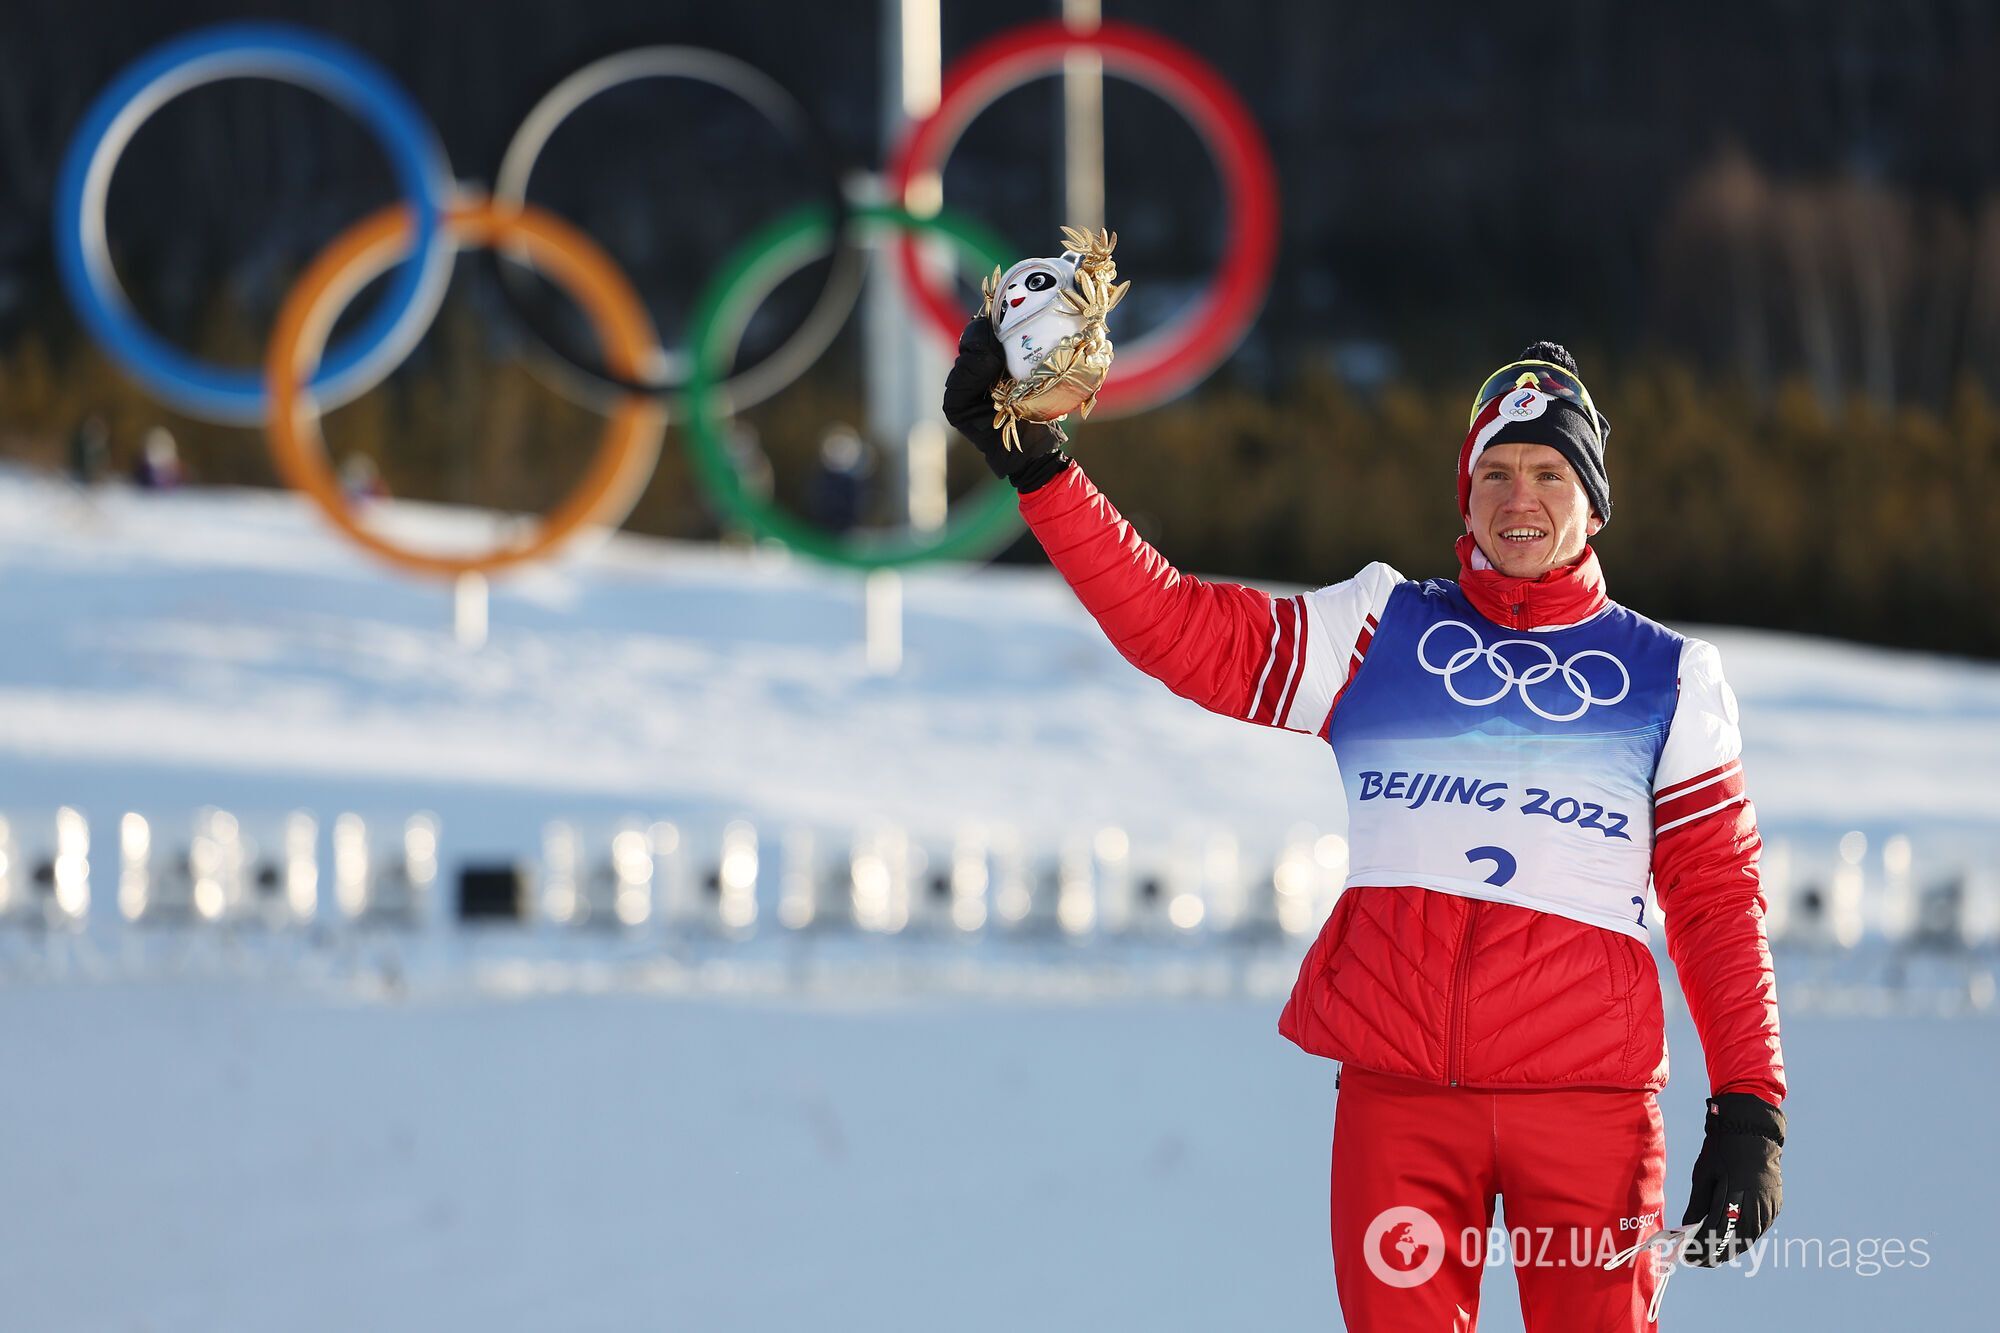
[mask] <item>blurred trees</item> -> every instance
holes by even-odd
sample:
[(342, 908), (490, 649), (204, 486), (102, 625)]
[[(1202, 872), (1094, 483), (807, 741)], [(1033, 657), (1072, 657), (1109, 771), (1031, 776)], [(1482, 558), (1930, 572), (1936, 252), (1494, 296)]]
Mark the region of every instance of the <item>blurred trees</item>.
[[(1914, 404), (1886, 409), (1859, 393), (1826, 398), (1806, 375), (1773, 376), (1762, 386), (1669, 361), (1592, 374), (1593, 390), (1614, 424), (1609, 453), (1615, 513), (1597, 543), (1616, 597), (1658, 618), (1766, 626), (2000, 657), (2000, 406), (1974, 375), (1960, 377), (1941, 412)], [(1367, 396), (1316, 370), (1274, 395), (1225, 380), (1138, 419), (1090, 421), (1076, 429), (1076, 453), (1127, 516), (1182, 567), (1311, 585), (1338, 580), (1379, 558), (1415, 578), (1450, 574), (1458, 520), (1452, 470), (1465, 428), (1468, 387), (1397, 384)], [(547, 390), (520, 360), (479, 351), (477, 319), (455, 301), (421, 364), (327, 419), (331, 451), (369, 453), (399, 496), (543, 509), (583, 468), (603, 422)], [(196, 477), (209, 483), (274, 484), (259, 433), (170, 417), (94, 353), (59, 369), (37, 337), (0, 349), (0, 396), (9, 404), (0, 451), (60, 467), (69, 433), (88, 405), (111, 424), (114, 469), (127, 469), (146, 425), (169, 420)], [(854, 368), (827, 366), (741, 421), (743, 443), (771, 462), (779, 498), (803, 512), (819, 444), (829, 422), (863, 419)], [(660, 467), (628, 526), (642, 532), (703, 539), (719, 532), (672, 431)], [(984, 478), (969, 448), (954, 448), (952, 477), (959, 493)], [(1041, 559), (1025, 539), (1014, 558)]]
[[(1614, 518), (1596, 541), (1615, 597), (1657, 618), (1759, 625), (1991, 656), (2000, 654), (2000, 493), (2000, 416), (1989, 393), (1969, 376), (1959, 382), (1943, 415), (1916, 407), (1887, 411), (1856, 395), (1827, 408), (1804, 379), (1786, 379), (1766, 393), (1673, 364), (1599, 376), (1593, 391), (1615, 424), (1609, 452)], [(1147, 535), (1184, 566), (1314, 584), (1341, 579), (1379, 558), (1418, 578), (1455, 572), (1450, 543), (1461, 530), (1452, 475), (1470, 391), (1394, 389), (1364, 403), (1326, 376), (1275, 402), (1224, 389), (1142, 419), (1091, 424), (1078, 447), (1094, 478)]]
[(1802, 375), (1827, 409), (1853, 390), (1884, 409), (1912, 401), (1941, 411), (1949, 405), (1961, 373), (1972, 373), (1991, 391), (2000, 391), (2000, 194), (1987, 197), (1975, 212), (1856, 175), (1786, 180), (1763, 173), (1739, 147), (1723, 150), (1689, 181), (1660, 228), (1656, 340), (1710, 367), (1739, 374), (1763, 400), (1785, 375)]

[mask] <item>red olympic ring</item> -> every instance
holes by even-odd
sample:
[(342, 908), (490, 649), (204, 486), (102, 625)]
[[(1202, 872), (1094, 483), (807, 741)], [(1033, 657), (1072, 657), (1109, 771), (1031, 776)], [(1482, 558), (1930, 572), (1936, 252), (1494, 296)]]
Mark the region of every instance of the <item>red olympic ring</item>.
[[(918, 176), (939, 171), (971, 120), (1001, 95), (1036, 78), (1059, 71), (1065, 55), (1078, 50), (1099, 53), (1106, 71), (1141, 83), (1174, 104), (1202, 136), (1218, 167), (1229, 214), (1223, 261), (1213, 281), (1192, 306), (1164, 328), (1120, 350), (1116, 367), (1100, 394), (1098, 411), (1120, 416), (1146, 410), (1185, 391), (1232, 352), (1260, 310), (1275, 264), (1280, 226), (1275, 171), (1264, 139), (1247, 109), (1219, 74), (1187, 49), (1132, 24), (1108, 23), (1090, 33), (1071, 32), (1059, 20), (1020, 25), (972, 49), (945, 74), (938, 109), (909, 126), (892, 162), (888, 197), (912, 209), (911, 186)], [(932, 286), (913, 237), (906, 233), (898, 242), (897, 257), (905, 288), (921, 316), (954, 346), (967, 315), (951, 292)]]

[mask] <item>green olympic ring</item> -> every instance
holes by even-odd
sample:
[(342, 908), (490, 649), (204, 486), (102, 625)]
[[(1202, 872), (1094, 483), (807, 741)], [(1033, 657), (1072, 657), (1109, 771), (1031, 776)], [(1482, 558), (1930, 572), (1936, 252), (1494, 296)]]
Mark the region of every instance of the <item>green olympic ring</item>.
[[(814, 525), (748, 489), (729, 456), (725, 439), (728, 408), (720, 379), (756, 303), (780, 281), (829, 249), (836, 239), (832, 221), (824, 210), (810, 207), (781, 219), (751, 237), (722, 264), (694, 307), (689, 340), (694, 355), (685, 388), (688, 406), (686, 439), (697, 478), (724, 511), (759, 535), (829, 563), (865, 570), (906, 566), (937, 559), (983, 559), (1004, 546), (1017, 530), (1018, 510), (1013, 488), (995, 478), (956, 505), (944, 527), (932, 533), (885, 532), (842, 535)], [(849, 216), (852, 224), (928, 233), (946, 239), (981, 274), (991, 270), (1005, 250), (1000, 242), (971, 222), (947, 214), (919, 217), (891, 205), (856, 207)]]

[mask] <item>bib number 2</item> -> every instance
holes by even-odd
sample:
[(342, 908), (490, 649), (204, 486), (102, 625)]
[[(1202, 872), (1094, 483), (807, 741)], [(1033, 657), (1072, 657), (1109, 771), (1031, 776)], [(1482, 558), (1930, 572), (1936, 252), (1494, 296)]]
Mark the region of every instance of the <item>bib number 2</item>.
[(1518, 868), (1515, 856), (1505, 849), (1495, 846), (1482, 846), (1468, 850), (1465, 854), (1467, 861), (1475, 865), (1482, 862), (1493, 862), (1494, 870), (1485, 877), (1485, 882), (1496, 887), (1506, 885), (1514, 876)]

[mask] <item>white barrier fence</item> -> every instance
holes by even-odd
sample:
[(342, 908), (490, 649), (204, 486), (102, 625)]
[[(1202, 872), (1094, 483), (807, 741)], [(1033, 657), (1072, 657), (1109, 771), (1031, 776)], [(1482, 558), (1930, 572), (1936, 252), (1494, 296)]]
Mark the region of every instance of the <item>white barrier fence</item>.
[[(12, 957), (77, 942), (201, 935), (236, 940), (290, 938), (305, 950), (354, 940), (475, 938), (483, 943), (615, 938), (630, 949), (702, 949), (756, 957), (756, 941), (906, 938), (1033, 942), (1115, 950), (1117, 944), (1254, 949), (1295, 958), (1330, 914), (1345, 881), (1349, 851), (1342, 835), (1300, 825), (1272, 845), (1248, 846), (1227, 831), (1191, 831), (1161, 844), (1137, 841), (1115, 826), (1036, 839), (1003, 827), (965, 827), (940, 834), (883, 822), (852, 830), (754, 821), (552, 820), (541, 829), (538, 857), (465, 858), (442, 872), (439, 821), (424, 812), (373, 820), (350, 810), (325, 821), (306, 811), (253, 817), (207, 807), (178, 822), (127, 812), (99, 831), (75, 807), (46, 813), (0, 815), (0, 939), (12, 938)], [(1773, 945), (1793, 958), (1785, 975), (1809, 988), (1827, 981), (1829, 960), (1873, 960), (1893, 985), (1921, 984), (1929, 960), (1966, 964), (1946, 969), (1979, 1009), (1993, 1003), (1990, 955), (2000, 952), (2000, 887), (1987, 864), (1921, 865), (1910, 838), (1893, 834), (1876, 847), (1854, 830), (1831, 840), (1772, 840), (1762, 862)]]

